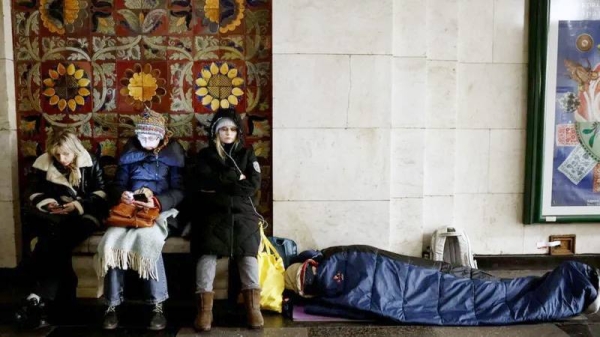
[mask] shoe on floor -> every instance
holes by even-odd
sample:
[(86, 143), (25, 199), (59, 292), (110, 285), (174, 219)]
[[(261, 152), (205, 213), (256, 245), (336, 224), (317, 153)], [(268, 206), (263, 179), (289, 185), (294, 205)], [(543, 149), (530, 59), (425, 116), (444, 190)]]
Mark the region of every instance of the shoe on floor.
[(119, 322), (116, 310), (116, 306), (109, 306), (105, 312), (104, 316), (103, 325), (103, 329), (107, 330), (111, 330), (116, 329), (119, 323)]
[(42, 300), (35, 298), (31, 298), (23, 301), (23, 303), (15, 313), (14, 316), (15, 321), (18, 326), (24, 329), (37, 329), (49, 326), (47, 318), (46, 309), (46, 304)]
[(156, 331), (165, 329), (166, 325), (167, 322), (163, 312), (162, 302), (154, 305), (154, 307), (152, 311), (152, 315), (150, 321), (148, 325), (148, 329), (151, 330)]

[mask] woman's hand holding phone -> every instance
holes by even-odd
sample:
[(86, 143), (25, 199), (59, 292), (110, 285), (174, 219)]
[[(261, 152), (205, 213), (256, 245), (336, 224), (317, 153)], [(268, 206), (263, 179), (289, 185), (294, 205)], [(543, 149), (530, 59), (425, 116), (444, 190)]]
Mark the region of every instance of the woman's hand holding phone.
[(154, 196), (153, 191), (146, 187), (143, 187), (133, 192), (132, 199), (133, 197), (133, 204), (141, 208), (152, 208), (156, 207), (153, 196)]
[(149, 198), (151, 199), (147, 199), (147, 201), (139, 201), (135, 200), (134, 199), (133, 204), (141, 208), (153, 208), (155, 207), (154, 198)]
[(51, 212), (55, 209), (60, 208), (60, 205), (58, 203), (54, 202), (48, 204), (43, 207), (46, 211)]
[(132, 204), (134, 200), (133, 193), (129, 191), (124, 191), (121, 196), (121, 202), (125, 203), (126, 204)]
[(68, 203), (60, 205), (56, 204), (51, 204), (48, 208), (49, 212), (52, 214), (68, 214), (72, 212), (76, 209), (73, 203)]

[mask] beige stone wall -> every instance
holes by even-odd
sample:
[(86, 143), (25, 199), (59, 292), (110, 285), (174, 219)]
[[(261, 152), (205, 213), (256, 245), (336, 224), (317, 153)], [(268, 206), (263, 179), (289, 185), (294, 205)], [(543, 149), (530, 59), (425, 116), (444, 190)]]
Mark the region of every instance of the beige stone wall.
[(547, 240), (549, 234), (577, 234), (577, 253), (600, 253), (598, 224), (524, 226), (521, 222), (523, 192), (527, 83), (527, 12), (529, 4), (526, 0), (329, 0), (273, 1), (274, 72), (274, 234), (295, 238), (303, 249), (342, 244), (369, 244), (406, 254), (419, 255), (436, 227), (451, 225), (465, 229), (469, 235), (475, 252), (481, 254), (526, 254), (545, 253), (535, 248), (536, 241)]
[(0, 268), (17, 266), (17, 253), (20, 240), (19, 202), (17, 156), (17, 143), (14, 76), (10, 1), (2, 1), (0, 7), (0, 80), (0, 117), (0, 238)]
[(296, 0), (273, 2), (273, 88), (274, 98), (273, 131), (274, 234), (295, 238), (301, 248), (316, 248), (356, 242), (384, 247), (390, 247), (391, 175), (391, 117), (393, 70), (392, 41), (393, 29), (391, 0), (341, 1)]

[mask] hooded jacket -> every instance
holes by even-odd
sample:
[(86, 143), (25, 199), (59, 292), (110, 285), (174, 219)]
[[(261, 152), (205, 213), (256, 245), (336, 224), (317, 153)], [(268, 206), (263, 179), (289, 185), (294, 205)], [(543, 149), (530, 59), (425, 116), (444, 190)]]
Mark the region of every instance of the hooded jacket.
[[(252, 149), (243, 147), (243, 130), (239, 116), (232, 110), (221, 110), (214, 117), (210, 127), (211, 142), (209, 147), (203, 149), (199, 152), (195, 175), (198, 180), (198, 185), (193, 204), (198, 207), (199, 216), (194, 218), (192, 232), (192, 253), (197, 257), (203, 255), (234, 256), (257, 256), (260, 239), (258, 220), (258, 216), (255, 212), (253, 198), (260, 186), (260, 168)], [(212, 140), (218, 131), (213, 129), (221, 117), (231, 118), (238, 127), (239, 143), (229, 147), (231, 157), (221, 158), (216, 149), (216, 144)], [(240, 180), (241, 172), (245, 175), (246, 179)]]

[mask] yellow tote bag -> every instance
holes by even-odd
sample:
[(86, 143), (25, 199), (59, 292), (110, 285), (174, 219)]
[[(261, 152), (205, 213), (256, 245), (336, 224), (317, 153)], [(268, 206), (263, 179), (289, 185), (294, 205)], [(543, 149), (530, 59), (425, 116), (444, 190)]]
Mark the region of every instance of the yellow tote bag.
[(284, 276), (285, 270), (283, 260), (264, 233), (262, 224), (260, 225), (261, 243), (258, 255), (259, 281), (261, 288), (261, 292), (260, 305), (261, 309), (269, 310), (282, 313), (282, 296), (284, 289)]

